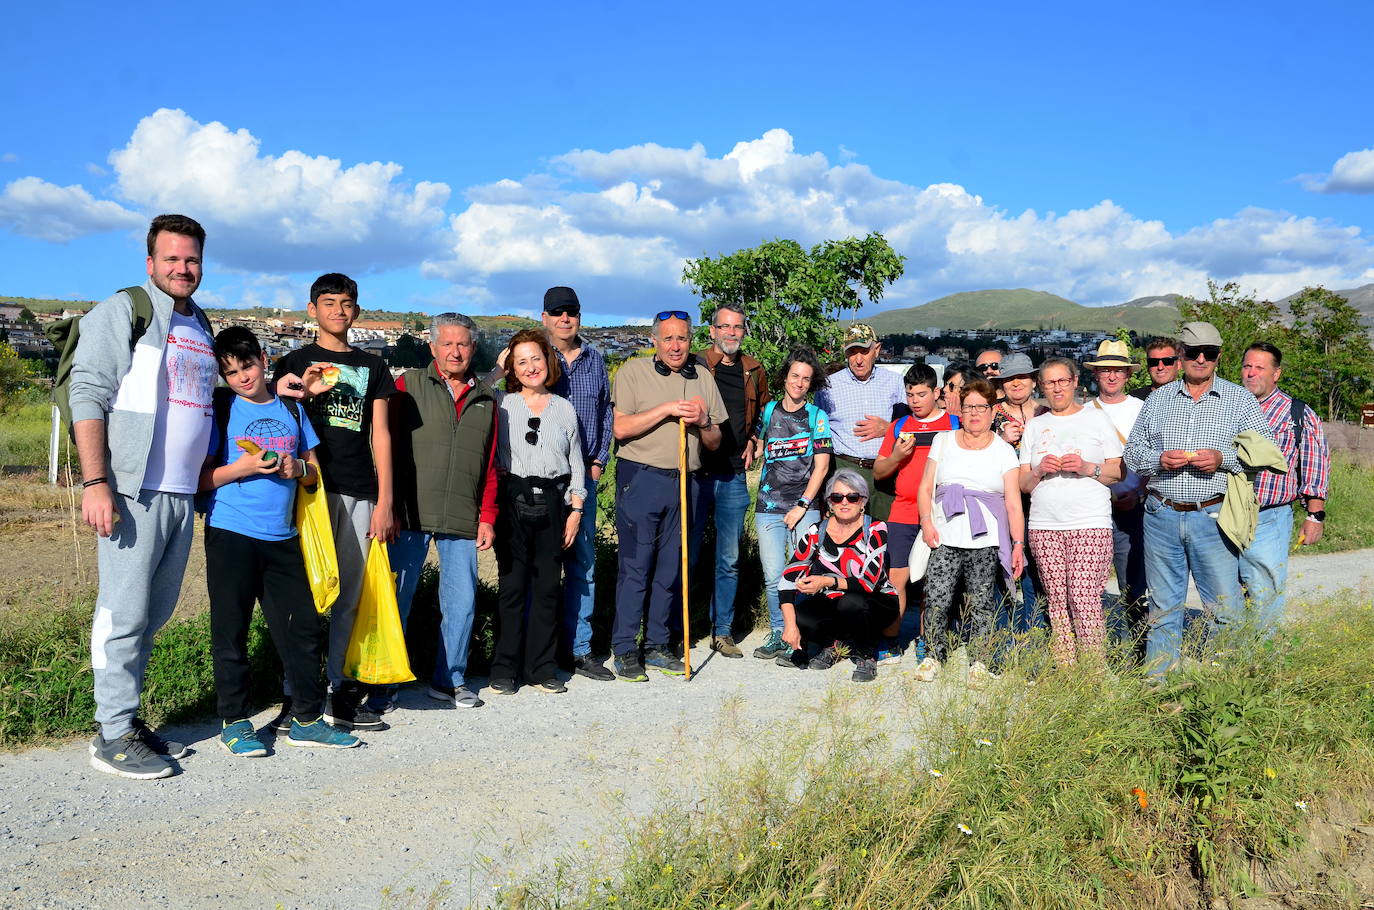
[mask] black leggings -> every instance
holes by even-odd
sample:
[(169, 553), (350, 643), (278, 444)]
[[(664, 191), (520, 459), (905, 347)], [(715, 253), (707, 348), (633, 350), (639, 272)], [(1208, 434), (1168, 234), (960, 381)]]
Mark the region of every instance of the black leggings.
[(849, 590), (836, 599), (822, 594), (816, 594), (794, 604), (794, 615), (804, 643), (813, 642), (821, 646), (829, 646), (837, 641), (849, 643), (858, 657), (874, 657), (874, 641), (898, 616), (898, 602), (895, 594), (875, 594), (860, 590)]
[[(561, 600), (562, 542), (565, 512), (562, 503), (554, 503), (549, 515), (541, 519), (521, 520), (515, 516), (513, 503), (505, 496), (498, 518), (495, 548), (499, 573), (498, 618), (491, 673), (493, 679), (513, 679), (521, 675), (526, 684), (542, 683), (556, 678), (555, 650), (557, 641), (559, 607)], [(529, 599), (528, 615), (525, 610), (527, 595)]]
[(946, 658), (948, 621), (960, 578), (964, 580), (965, 606), (963, 628), (967, 638), (971, 640), (970, 660), (980, 659), (974, 652), (994, 630), (996, 609), (1000, 601), (994, 598), (995, 583), (1000, 571), (999, 550), (996, 546), (972, 549), (941, 545), (933, 550), (928, 561), (925, 582), (924, 636), (932, 656), (943, 662)]

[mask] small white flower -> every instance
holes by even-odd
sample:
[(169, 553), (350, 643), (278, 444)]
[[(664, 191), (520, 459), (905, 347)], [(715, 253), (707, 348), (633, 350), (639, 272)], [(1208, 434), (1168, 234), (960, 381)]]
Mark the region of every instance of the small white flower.
[(980, 739), (976, 742), (978, 746), (983, 747), (992, 746), (992, 741), (988, 739)]
[(937, 769), (929, 769), (928, 774), (933, 777), (938, 778), (943, 777), (943, 772)]
[(964, 823), (960, 823), (956, 826), (962, 835), (971, 836), (973, 833), (973, 829)]
[(1294, 803), (1295, 808), (1305, 813), (1308, 811), (1308, 805), (1306, 801), (1299, 800)]

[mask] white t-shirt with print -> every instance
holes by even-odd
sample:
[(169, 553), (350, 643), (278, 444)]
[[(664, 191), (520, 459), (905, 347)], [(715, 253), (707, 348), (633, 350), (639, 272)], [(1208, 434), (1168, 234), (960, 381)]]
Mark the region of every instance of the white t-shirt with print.
[[(1144, 406), (1144, 401), (1128, 395), (1123, 401), (1110, 404), (1095, 398), (1087, 407), (1099, 405), (1101, 410), (1108, 415), (1121, 438), (1128, 439), (1136, 421)], [(1143, 498), (1146, 488), (1144, 477), (1125, 469), (1123, 479), (1111, 485), (1108, 490), (1115, 497), (1129, 492)]]
[(143, 489), (177, 493), (195, 493), (213, 425), (212, 397), (219, 375), (212, 340), (194, 316), (180, 314), (173, 310), (161, 371), (162, 394), (158, 398), (152, 442), (143, 483)]
[[(1007, 471), (1017, 469), (1016, 451), (1000, 437), (994, 436), (990, 445), (980, 450), (965, 449), (957, 443), (958, 431), (947, 431), (936, 434), (929, 452), (927, 470), (930, 462), (936, 463), (935, 483), (937, 492), (941, 484), (957, 483), (968, 489), (1000, 494), (1004, 493), (1004, 477)], [(970, 531), (967, 512), (948, 519), (939, 504), (937, 495), (933, 508), (933, 516), (941, 547), (945, 545), (968, 549), (998, 546), (1000, 542), (999, 522), (982, 502), (973, 502), (971, 507), (981, 510), (988, 530), (986, 534), (974, 538)]]
[[(1089, 405), (1070, 415), (1063, 416), (1047, 413), (1034, 418), (1025, 426), (1020, 453), (1021, 463), (1035, 469), (1046, 455), (1076, 454), (1088, 463), (1101, 464), (1107, 459), (1121, 457), (1123, 448), (1112, 422), (1106, 413)], [(1032, 493), (1028, 525), (1030, 530), (1071, 530), (1112, 527), (1110, 495), (1108, 488), (1094, 478), (1061, 474), (1054, 474), (1041, 480)]]

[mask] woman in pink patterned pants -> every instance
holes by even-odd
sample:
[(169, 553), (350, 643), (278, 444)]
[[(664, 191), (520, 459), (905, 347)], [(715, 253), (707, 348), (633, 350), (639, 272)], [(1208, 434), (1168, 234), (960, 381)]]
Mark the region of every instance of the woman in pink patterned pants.
[(1039, 382), (1051, 410), (1026, 422), (1020, 452), (1021, 489), (1031, 496), (1027, 536), (1049, 604), (1053, 655), (1060, 665), (1073, 665), (1080, 656), (1100, 661), (1104, 652), (1105, 626), (1101, 600), (1113, 554), (1110, 484), (1120, 479), (1122, 446), (1111, 421), (1103, 411), (1085, 408), (1075, 400), (1079, 371), (1076, 363), (1065, 358), (1048, 358), (1039, 368)]

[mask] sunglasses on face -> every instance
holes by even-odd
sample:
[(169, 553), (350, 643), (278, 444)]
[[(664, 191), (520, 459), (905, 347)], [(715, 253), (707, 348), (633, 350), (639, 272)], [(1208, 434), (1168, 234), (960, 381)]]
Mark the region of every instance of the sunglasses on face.
[(988, 363), (977, 366), (978, 371), (985, 373), (995, 371), (1000, 372), (1000, 363)]
[(827, 498), (831, 504), (837, 504), (847, 501), (852, 504), (856, 504), (862, 502), (867, 498), (865, 495), (855, 492), (851, 492), (846, 494), (838, 493), (831, 493)]
[(529, 428), (524, 437), (526, 442), (531, 445), (537, 444), (539, 430), (541, 421), (540, 417), (529, 417), (527, 426)]
[(1202, 345), (1200, 346), (1185, 346), (1183, 349), (1183, 354), (1186, 360), (1195, 360), (1200, 354), (1206, 361), (1213, 362), (1219, 359), (1221, 347), (1213, 345)]
[(1177, 356), (1169, 356), (1167, 357), (1147, 357), (1147, 364), (1149, 368), (1155, 368), (1161, 366), (1173, 366), (1177, 361)]
[(666, 310), (657, 313), (655, 317), (656, 321), (661, 321), (671, 318), (689, 322), (691, 321), (688, 312), (681, 310)]

